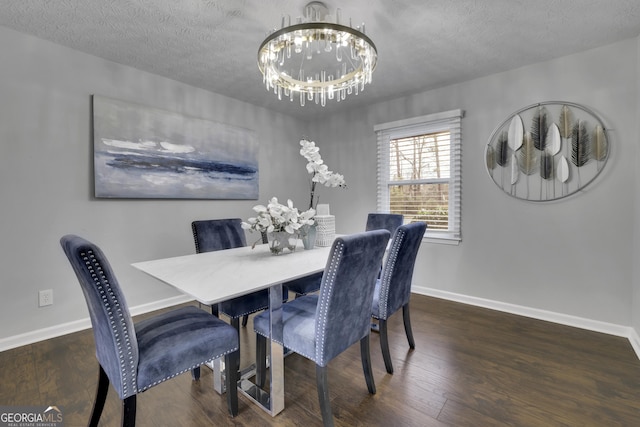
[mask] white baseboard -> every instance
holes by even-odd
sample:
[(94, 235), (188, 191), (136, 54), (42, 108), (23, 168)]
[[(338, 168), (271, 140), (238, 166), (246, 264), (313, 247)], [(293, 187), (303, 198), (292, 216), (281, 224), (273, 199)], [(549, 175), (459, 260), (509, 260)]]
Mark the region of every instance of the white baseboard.
[(638, 356), (640, 359), (640, 337), (635, 329), (632, 329), (632, 331), (630, 335), (629, 340), (635, 352)]
[[(52, 338), (87, 329), (92, 326), (89, 317), (83, 319), (49, 327), (5, 338), (0, 339), (0, 352)], [(178, 296), (169, 298), (163, 300), (141, 305), (134, 307), (130, 307), (131, 316), (134, 316), (161, 309), (188, 302), (194, 299), (185, 295)]]
[(607, 334), (627, 338), (630, 342), (638, 358), (640, 359), (640, 338), (634, 328), (627, 326), (614, 324), (538, 309), (507, 303), (475, 297), (424, 287), (416, 286), (412, 286), (412, 292), (420, 294), (467, 304), (509, 313), (551, 322)]
[[(635, 329), (630, 327), (592, 320), (564, 314), (475, 297), (425, 287), (413, 286), (411, 292), (500, 311), (580, 328), (627, 338), (640, 360), (640, 337)], [(79, 320), (41, 329), (18, 335), (0, 339), (0, 352), (11, 349), (90, 328), (91, 324), (89, 317)], [(192, 301), (192, 298), (185, 295), (178, 296), (129, 308), (132, 316), (138, 315)]]

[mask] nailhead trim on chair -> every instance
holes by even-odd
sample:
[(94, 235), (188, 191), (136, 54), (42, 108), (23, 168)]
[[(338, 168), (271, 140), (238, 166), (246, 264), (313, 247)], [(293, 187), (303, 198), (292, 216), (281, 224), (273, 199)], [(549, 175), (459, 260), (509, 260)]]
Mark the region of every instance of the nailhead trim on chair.
[[(312, 359), (319, 365), (324, 351), (325, 341), (324, 339), (327, 320), (328, 299), (329, 300), (334, 288), (336, 275), (337, 274), (336, 267), (340, 262), (343, 253), (344, 245), (342, 241), (337, 241), (333, 249), (332, 257), (328, 267), (325, 271), (323, 278), (324, 288), (329, 290), (327, 291), (321, 288), (318, 304), (318, 317), (316, 320), (316, 337), (320, 339), (316, 344), (316, 356)], [(324, 366), (324, 360), (321, 365)]]
[(196, 253), (201, 253), (200, 248), (198, 243), (197, 234), (193, 225), (192, 226), (192, 233), (195, 245)]
[[(192, 224), (192, 233), (196, 251), (196, 253), (201, 253), (201, 249), (198, 240), (198, 235), (194, 224)], [(222, 313), (229, 317), (234, 318), (239, 318), (263, 310), (263, 308), (247, 312), (240, 314), (239, 315), (234, 317), (223, 311), (220, 312)]]
[[(301, 355), (307, 358), (312, 361), (315, 361), (314, 357), (303, 352), (298, 350), (297, 348), (292, 347), (288, 348), (296, 353)], [(269, 339), (269, 336), (262, 333), (254, 330), (257, 334)], [(282, 340), (273, 339), (273, 340), (283, 346), (285, 346), (284, 342), (280, 341)]]
[[(108, 301), (109, 298), (116, 300), (112, 289), (108, 280), (104, 274), (102, 267), (96, 259), (94, 252), (90, 250), (81, 254), (99, 292), (100, 292), (104, 306), (106, 309), (110, 320), (110, 324), (116, 341), (117, 346), (123, 392), (123, 398), (137, 394), (136, 374), (137, 370), (137, 364), (133, 357), (131, 340), (128, 332), (125, 327), (123, 331), (124, 337), (121, 338), (116, 325), (118, 324), (125, 324), (125, 318), (119, 304), (117, 304), (117, 310), (115, 314), (110, 308)], [(122, 341), (124, 338), (124, 348)]]
[[(331, 261), (323, 276), (323, 284), (328, 290), (325, 298), (322, 297), (323, 293), (321, 291), (318, 303), (318, 316), (316, 320), (316, 331), (315, 336), (321, 338), (316, 343), (315, 356), (304, 353), (295, 348), (290, 348), (295, 352), (319, 364), (320, 364), (325, 345), (324, 338), (324, 331), (326, 327), (327, 319), (327, 310), (328, 306), (327, 301), (330, 297), (334, 288), (336, 273), (336, 267), (339, 263), (344, 249), (344, 244), (338, 241), (335, 246), (332, 254)], [(267, 338), (270, 337), (257, 331), (255, 332)], [(273, 340), (284, 346), (284, 343), (275, 339)], [(321, 329), (320, 334), (318, 331), (319, 323)]]
[(212, 360), (214, 360), (224, 356), (228, 354), (238, 350), (237, 346), (236, 348), (230, 351), (225, 352), (210, 359), (205, 360), (179, 372), (173, 374), (155, 382), (145, 387), (138, 390), (139, 394), (140, 393), (163, 382), (171, 379), (186, 372), (190, 371)]
[[(116, 304), (117, 310), (115, 317), (108, 304), (108, 297), (115, 299), (112, 289), (107, 278), (106, 278), (100, 265), (96, 260), (92, 250), (85, 253), (81, 253), (87, 267), (90, 272), (101, 295), (104, 305), (107, 310), (113, 332), (116, 339), (120, 364), (120, 370), (124, 397), (142, 392), (162, 382), (166, 381), (186, 372), (190, 371), (212, 360), (216, 359), (234, 351), (238, 350), (238, 347), (196, 364), (191, 367), (157, 381), (139, 390), (136, 381), (137, 367), (133, 358), (131, 340), (129, 336), (128, 331), (124, 330), (124, 341), (126, 349), (126, 358), (120, 335), (115, 327), (117, 323), (116, 316), (122, 323), (124, 320), (124, 316), (119, 303)], [(131, 375), (131, 379), (128, 379), (126, 365), (128, 361)], [(129, 394), (129, 382), (131, 382), (131, 388), (133, 392)]]
[[(244, 316), (264, 310), (264, 308), (259, 308), (259, 309), (246, 312), (243, 312), (243, 313), (236, 316), (234, 317), (236, 318), (240, 318)], [(235, 316), (231, 316), (227, 313), (221, 310), (220, 312), (228, 317), (233, 317)]]
[(383, 277), (381, 277), (380, 295), (379, 300), (382, 304), (379, 308), (378, 313), (378, 319), (387, 320), (388, 316), (387, 309), (388, 311), (388, 297), (390, 286), (390, 282), (391, 276), (396, 264), (399, 250), (402, 244), (403, 239), (406, 237), (406, 231), (398, 229), (394, 238), (392, 247), (390, 248), (390, 252), (384, 268), (384, 272)]

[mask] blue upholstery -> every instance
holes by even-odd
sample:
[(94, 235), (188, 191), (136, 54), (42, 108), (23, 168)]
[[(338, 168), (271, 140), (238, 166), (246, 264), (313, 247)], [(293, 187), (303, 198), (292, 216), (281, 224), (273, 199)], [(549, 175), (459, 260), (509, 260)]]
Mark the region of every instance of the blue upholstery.
[[(141, 321), (134, 325), (138, 343), (139, 357), (137, 380), (138, 391), (143, 391), (182, 372), (198, 367), (205, 361), (211, 360), (227, 353), (238, 349), (238, 333), (227, 324), (193, 305), (158, 315)], [(217, 356), (212, 358), (212, 354)]]
[[(379, 229), (386, 229), (393, 235), (398, 227), (402, 225), (403, 221), (403, 215), (397, 214), (388, 214), (370, 213), (368, 216), (365, 231), (369, 231)], [(321, 272), (288, 282), (283, 284), (289, 292), (294, 292), (298, 296), (305, 295), (319, 290), (322, 277), (322, 272)]]
[(296, 297), (309, 294), (314, 292), (319, 291), (323, 273), (319, 272), (306, 276), (282, 284), (287, 290), (296, 294)]
[[(135, 423), (135, 395), (180, 374), (197, 368), (204, 363), (222, 356), (226, 357), (228, 363), (235, 363), (238, 356), (238, 336), (236, 330), (222, 321), (193, 306), (176, 309), (142, 321), (134, 325), (125, 299), (111, 266), (102, 251), (95, 245), (78, 236), (68, 235), (61, 238), (61, 245), (79, 281), (88, 306), (96, 347), (96, 355), (101, 368), (100, 381), (92, 418), (97, 425), (110, 381), (123, 402), (133, 402), (133, 416), (129, 405), (128, 415)], [(229, 409), (232, 415), (237, 414), (237, 395), (235, 391), (229, 397)], [(236, 380), (233, 374), (230, 381)]]
[[(306, 295), (282, 305), (283, 323), (282, 336), (276, 336), (272, 338), (289, 349), (315, 362), (320, 403), (325, 426), (333, 424), (328, 396), (326, 374), (325, 368), (331, 360), (355, 343), (360, 341), (362, 362), (369, 391), (375, 394), (375, 386), (370, 366), (369, 344), (371, 307), (376, 278), (390, 234), (387, 230), (377, 230), (337, 238), (334, 242), (323, 275), (319, 294)], [(257, 334), (258, 354), (265, 354), (259, 349), (266, 344), (265, 338), (270, 338), (269, 312), (258, 314), (254, 319), (254, 328)], [(260, 371), (263, 361), (257, 360), (258, 371), (256, 375), (258, 386), (264, 382), (261, 378), (264, 373)]]
[[(403, 224), (404, 218), (402, 214), (378, 213), (368, 213), (365, 229), (367, 231), (381, 229), (386, 229), (391, 233), (391, 237), (393, 237), (398, 227), (399, 227)], [(372, 323), (372, 328), (374, 331), (378, 331), (378, 326)]]
[(403, 225), (404, 219), (403, 215), (399, 214), (373, 213), (369, 213), (367, 219), (365, 231), (380, 229), (385, 229), (390, 232), (392, 237), (399, 226)]
[(232, 219), (225, 219), (194, 221), (192, 223), (192, 228), (196, 250), (196, 253), (209, 252), (240, 247), (246, 246), (246, 239), (244, 231), (241, 227), (242, 220), (237, 217)]
[[(242, 220), (238, 218), (232, 218), (230, 219), (222, 219), (195, 221), (192, 222), (192, 229), (196, 251), (198, 253), (215, 251), (229, 249), (246, 246), (246, 239), (244, 231), (241, 227)], [(219, 303), (218, 310), (232, 319), (236, 319), (267, 308), (269, 304), (267, 289)]]
[(388, 373), (393, 373), (390, 357), (387, 357), (389, 352), (386, 331), (386, 320), (402, 307), (404, 311), (405, 329), (411, 348), (415, 347), (413, 340), (409, 319), (409, 303), (412, 279), (416, 258), (427, 224), (423, 222), (415, 222), (398, 228), (391, 243), (380, 277), (377, 281), (372, 304), (372, 316), (380, 321), (381, 343)]

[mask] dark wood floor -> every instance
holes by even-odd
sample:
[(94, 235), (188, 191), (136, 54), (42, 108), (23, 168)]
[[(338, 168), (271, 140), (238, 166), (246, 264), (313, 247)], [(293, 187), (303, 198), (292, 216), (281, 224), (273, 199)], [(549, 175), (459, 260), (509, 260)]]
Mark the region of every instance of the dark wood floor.
[[(377, 394), (369, 396), (362, 373), (357, 344), (329, 364), (329, 384), (336, 426), (640, 426), (640, 362), (626, 339), (418, 295), (412, 298), (412, 319), (417, 349), (409, 351), (402, 325), (402, 314), (396, 314), (389, 323), (391, 352), (395, 369), (395, 375), (386, 375), (377, 333), (372, 335), (372, 355)], [(193, 382), (187, 373), (138, 395), (138, 426), (319, 426), (321, 422), (315, 386), (315, 369), (313, 363), (296, 354), (285, 359), (285, 411), (273, 419), (241, 396), (238, 417), (228, 417), (225, 399), (213, 392), (211, 372), (205, 368), (200, 382)], [(56, 405), (62, 408), (66, 427), (86, 425), (91, 410), (98, 369), (91, 331), (84, 331), (0, 353), (0, 405)], [(117, 426), (120, 420), (120, 403), (114, 391), (110, 390), (101, 426)], [(251, 323), (242, 331), (243, 365), (250, 363), (254, 346)]]

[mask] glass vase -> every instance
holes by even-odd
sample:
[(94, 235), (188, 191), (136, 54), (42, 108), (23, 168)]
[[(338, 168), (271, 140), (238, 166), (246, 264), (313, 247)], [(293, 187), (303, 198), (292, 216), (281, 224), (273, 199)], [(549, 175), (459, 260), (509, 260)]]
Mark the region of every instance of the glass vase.
[(301, 239), (305, 250), (312, 249), (315, 247), (316, 241), (317, 232), (315, 223), (314, 225), (307, 225), (303, 226), (301, 235)]
[(272, 254), (277, 255), (283, 253), (284, 249), (294, 252), (296, 248), (298, 237), (296, 234), (292, 234), (285, 231), (278, 231), (274, 232), (268, 233), (269, 247)]

